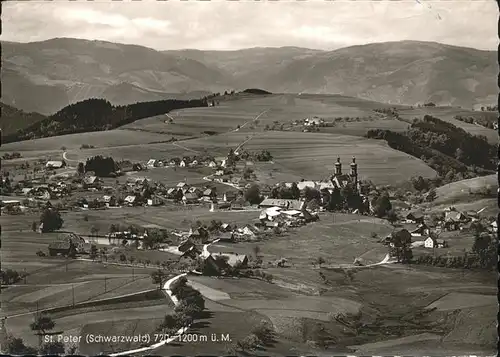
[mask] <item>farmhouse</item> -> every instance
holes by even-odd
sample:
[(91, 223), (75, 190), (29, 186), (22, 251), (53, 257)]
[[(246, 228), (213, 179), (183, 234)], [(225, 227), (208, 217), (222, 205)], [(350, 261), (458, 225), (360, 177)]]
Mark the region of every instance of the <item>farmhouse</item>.
[(182, 201), (186, 204), (192, 204), (197, 202), (198, 200), (198, 196), (193, 193), (189, 193), (189, 192), (183, 195)]
[(430, 231), (429, 227), (424, 223), (422, 224), (420, 224), (416, 229), (411, 231), (411, 235), (415, 237), (418, 237), (424, 235), (428, 235)]
[(223, 194), (223, 201), (226, 202), (230, 202), (236, 199), (238, 195), (237, 194), (236, 192), (232, 191), (228, 191)]
[(21, 202), (18, 200), (5, 200), (0, 202), (3, 208), (7, 209), (11, 209), (15, 207), (21, 207)]
[(178, 246), (178, 250), (181, 252), (185, 252), (195, 247), (195, 245), (193, 241), (189, 239), (184, 240), (186, 241), (180, 242), (182, 243)]
[(94, 188), (99, 186), (100, 182), (100, 181), (97, 176), (85, 176), (83, 180), (85, 184), (88, 187), (94, 187)]
[(245, 255), (240, 255), (236, 253), (213, 253), (210, 255), (212, 255), (214, 259), (219, 260), (216, 258), (220, 257), (225, 260), (226, 259), (227, 259), (227, 263), (230, 267), (234, 268), (237, 267), (246, 267), (248, 263), (248, 257)]
[(416, 211), (411, 211), (413, 212), (409, 212), (405, 217), (406, 221), (406, 223), (418, 223), (423, 224), (424, 222), (424, 216), (422, 212)]
[(211, 188), (207, 188), (207, 189), (203, 191), (203, 196), (207, 197), (212, 198), (216, 197), (216, 192), (215, 190)]
[(497, 222), (496, 220), (494, 221), (490, 224), (490, 228), (491, 232), (496, 233), (497, 233)]
[(445, 212), (444, 227), (446, 230), (451, 231), (458, 230), (462, 224), (469, 220), (468, 219), (465, 215), (460, 212), (454, 210), (452, 211)]
[(46, 168), (49, 169), (58, 169), (62, 168), (66, 166), (66, 163), (63, 161), (48, 161), (46, 164)]
[(232, 232), (224, 232), (220, 234), (216, 239), (219, 239), (220, 242), (231, 242), (231, 243), (235, 241), (234, 233)]
[(277, 207), (289, 210), (301, 210), (304, 204), (304, 201), (291, 199), (292, 200), (282, 199), (274, 199), (266, 198), (259, 204), (259, 208), (264, 208)]
[(431, 237), (428, 237), (424, 242), (424, 247), (427, 248), (442, 248), (447, 247), (447, 243), (445, 240), (441, 239), (435, 239)]
[(136, 196), (128, 195), (130, 196), (125, 197), (124, 201), (127, 205), (132, 206), (136, 205), (137, 204), (136, 200)]
[(312, 189), (315, 189), (316, 187), (316, 183), (313, 181), (302, 181), (297, 184), (298, 189), (301, 191), (303, 191), (308, 187)]
[(146, 166), (149, 168), (153, 168), (161, 166), (159, 165), (159, 161), (155, 159), (151, 159), (147, 162)]
[(149, 199), (147, 201), (148, 206), (158, 206), (162, 204), (163, 202), (157, 195), (153, 196)]

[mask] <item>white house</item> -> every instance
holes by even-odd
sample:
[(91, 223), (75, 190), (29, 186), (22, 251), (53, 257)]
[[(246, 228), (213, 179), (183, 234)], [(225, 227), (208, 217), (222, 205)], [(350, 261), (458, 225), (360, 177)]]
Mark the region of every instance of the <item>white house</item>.
[(186, 162), (183, 160), (182, 160), (179, 165), (181, 167), (186, 167)]
[(226, 167), (227, 165), (227, 159), (223, 159), (221, 163), (221, 167)]
[(430, 237), (428, 237), (424, 242), (424, 247), (427, 248), (443, 248), (447, 246), (447, 242), (442, 239), (434, 239)]
[(216, 162), (214, 161), (210, 161), (208, 164), (209, 167), (214, 168), (217, 166)]
[(198, 161), (196, 160), (192, 161), (189, 165), (189, 166), (193, 167), (198, 165)]
[(490, 224), (490, 228), (493, 233), (496, 233), (497, 231), (497, 222), (496, 220), (494, 221)]
[(155, 159), (151, 159), (147, 162), (146, 166), (149, 168), (159, 167), (157, 166), (159, 166), (159, 162)]
[(46, 168), (48, 168), (57, 169), (62, 168), (66, 166), (66, 163), (63, 161), (48, 161), (46, 164)]
[(316, 183), (312, 181), (303, 181), (298, 183), (297, 186), (298, 187), (300, 191), (302, 191), (306, 189), (306, 187), (313, 189), (316, 187)]
[(124, 197), (126, 198), (124, 200), (127, 204), (132, 205), (133, 205), (136, 199), (136, 198), (137, 197), (129, 195), (131, 196)]

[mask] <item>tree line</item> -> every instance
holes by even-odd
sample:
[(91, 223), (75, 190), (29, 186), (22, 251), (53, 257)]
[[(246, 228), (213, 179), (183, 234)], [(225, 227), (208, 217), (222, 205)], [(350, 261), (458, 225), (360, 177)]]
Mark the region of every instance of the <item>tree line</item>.
[(114, 106), (109, 101), (102, 99), (89, 99), (68, 105), (54, 114), (23, 129), (8, 135), (3, 138), (5, 143), (53, 136), (93, 131), (109, 130), (132, 122), (141, 119), (166, 113), (178, 109), (194, 107), (208, 107), (207, 97), (201, 99), (185, 100), (163, 100), (147, 102), (143, 102), (121, 106)]
[[(366, 138), (386, 140), (391, 148), (401, 151), (423, 160), (432, 168), (437, 171), (442, 179), (448, 175), (451, 180), (464, 179), (492, 173), (495, 169), (496, 161), (495, 157), (496, 147), (487, 142), (485, 136), (473, 136), (462, 129), (434, 117), (426, 115), (423, 120), (415, 120), (406, 133), (399, 133), (388, 130), (375, 129), (367, 131)], [(461, 177), (456, 176), (460, 173)]]

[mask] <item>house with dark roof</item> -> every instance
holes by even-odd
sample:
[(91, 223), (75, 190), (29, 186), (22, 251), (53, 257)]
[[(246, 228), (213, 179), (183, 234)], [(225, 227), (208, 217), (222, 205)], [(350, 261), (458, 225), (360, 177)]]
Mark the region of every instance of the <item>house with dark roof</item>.
[(425, 218), (423, 213), (419, 211), (411, 211), (405, 216), (406, 222), (407, 223), (424, 223), (424, 218)]
[(220, 242), (233, 243), (235, 242), (235, 237), (234, 232), (223, 232), (219, 234), (216, 239), (219, 239)]

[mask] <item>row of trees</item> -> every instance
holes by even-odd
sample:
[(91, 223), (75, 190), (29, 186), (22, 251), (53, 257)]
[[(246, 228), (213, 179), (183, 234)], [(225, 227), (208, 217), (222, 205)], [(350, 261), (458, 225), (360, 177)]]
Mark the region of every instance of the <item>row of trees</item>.
[[(77, 170), (78, 174), (82, 174), (85, 172), (93, 171), (96, 176), (103, 177), (108, 177), (117, 171), (118, 167), (113, 158), (109, 157), (105, 157), (98, 155), (87, 159), (85, 164), (83, 168), (79, 163)], [(84, 172), (81, 170), (84, 169)]]

